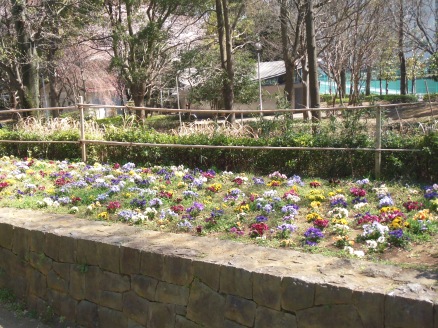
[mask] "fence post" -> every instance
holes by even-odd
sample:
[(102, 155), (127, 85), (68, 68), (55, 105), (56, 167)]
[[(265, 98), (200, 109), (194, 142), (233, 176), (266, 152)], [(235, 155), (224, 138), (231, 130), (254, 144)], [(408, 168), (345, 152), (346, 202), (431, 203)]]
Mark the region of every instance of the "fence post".
[(80, 137), (81, 153), (82, 161), (85, 162), (86, 162), (86, 145), (84, 141), (85, 141), (85, 126), (84, 113), (83, 100), (83, 96), (79, 96), (79, 104), (78, 104), (80, 115)]
[(375, 142), (375, 150), (376, 148), (375, 155), (375, 177), (376, 179), (380, 179), (381, 169), (381, 127), (382, 129), (381, 122), (382, 117), (381, 113), (381, 109), (380, 105), (376, 107), (376, 121)]

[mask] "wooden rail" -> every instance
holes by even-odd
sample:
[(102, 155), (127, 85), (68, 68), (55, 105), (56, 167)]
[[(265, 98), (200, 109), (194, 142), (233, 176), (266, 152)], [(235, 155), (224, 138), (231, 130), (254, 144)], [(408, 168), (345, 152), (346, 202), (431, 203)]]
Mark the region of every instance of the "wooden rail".
[[(381, 149), (381, 131), (382, 109), (406, 107), (425, 105), (425, 103), (393, 104), (347, 107), (349, 106), (311, 109), (312, 108), (298, 109), (258, 110), (213, 110), (175, 109), (144, 107), (121, 106), (90, 104), (86, 104), (80, 99), (79, 103), (74, 106), (67, 107), (37, 108), (14, 110), (6, 110), (3, 112), (14, 113), (18, 113), (38, 111), (46, 111), (72, 109), (79, 111), (80, 117), (80, 140), (74, 141), (9, 140), (0, 140), (0, 143), (7, 143), (28, 144), (35, 143), (48, 144), (52, 143), (79, 144), (81, 148), (81, 158), (86, 163), (87, 157), (86, 144), (129, 147), (157, 147), (211, 149), (246, 150), (288, 150), (311, 151), (367, 151), (375, 152), (375, 177), (378, 179), (381, 173), (381, 152), (420, 152), (422, 149)], [(357, 110), (374, 108), (376, 112), (375, 148), (346, 148), (324, 147), (304, 147), (244, 146), (234, 145), (230, 146), (222, 145), (199, 145), (147, 143), (126, 142), (95, 140), (87, 140), (85, 137), (85, 126), (84, 109), (107, 108), (135, 110), (143, 110), (151, 112), (168, 113), (187, 113), (218, 114), (254, 114), (263, 116), (265, 114), (288, 114), (301, 113), (305, 111), (322, 111)]]

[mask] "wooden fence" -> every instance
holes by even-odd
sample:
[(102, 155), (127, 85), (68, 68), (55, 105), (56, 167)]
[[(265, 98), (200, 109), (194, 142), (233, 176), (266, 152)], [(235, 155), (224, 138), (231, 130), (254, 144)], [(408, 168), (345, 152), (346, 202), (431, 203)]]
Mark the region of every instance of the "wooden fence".
[[(173, 144), (123, 142), (95, 140), (87, 140), (85, 136), (85, 117), (84, 113), (86, 109), (104, 108), (119, 109), (123, 109), (131, 111), (143, 111), (165, 113), (178, 113), (181, 119), (181, 114), (186, 113), (196, 113), (197, 110), (183, 109), (174, 109), (124, 106), (83, 104), (81, 99), (75, 106), (65, 107), (24, 109), (16, 110), (8, 110), (7, 113), (17, 113), (41, 111), (66, 110), (75, 110), (79, 111), (80, 119), (80, 140), (76, 141), (46, 141), (0, 140), (0, 143), (53, 143), (78, 144), (81, 149), (81, 156), (83, 161), (87, 162), (87, 144), (91, 144), (117, 146), (130, 147), (134, 146), (143, 147), (160, 147), (183, 148), (223, 149), (242, 150), (248, 149), (255, 150), (295, 150), (318, 151), (369, 151), (375, 153), (375, 179), (380, 178), (381, 168), (381, 156), (382, 152), (418, 152), (422, 149), (381, 149), (382, 121), (382, 111), (386, 109), (395, 108), (411, 107), (414, 105), (423, 107), (428, 105), (425, 103), (376, 105), (347, 107), (335, 107), (311, 109), (305, 109), (311, 111), (335, 111), (366, 109), (374, 108), (376, 112), (375, 137), (375, 148), (345, 148), (323, 147), (285, 147), (263, 146), (247, 146), (201, 145)], [(203, 114), (222, 115), (239, 114), (243, 115), (252, 114), (263, 118), (264, 115), (273, 114), (287, 114), (302, 113), (304, 109), (252, 110), (204, 110), (198, 110)], [(432, 118), (434, 113), (431, 105), (430, 109)]]

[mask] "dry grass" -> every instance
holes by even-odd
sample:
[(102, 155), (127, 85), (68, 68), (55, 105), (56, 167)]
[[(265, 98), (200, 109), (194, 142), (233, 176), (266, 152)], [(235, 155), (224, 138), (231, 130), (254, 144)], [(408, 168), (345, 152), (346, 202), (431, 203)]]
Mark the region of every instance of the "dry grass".
[[(69, 131), (69, 132), (73, 130), (80, 131), (80, 122), (74, 119), (69, 117), (63, 118), (44, 118), (31, 116), (20, 120), (16, 123), (14, 127), (16, 130), (27, 131), (31, 131), (43, 137), (49, 136), (56, 132)], [(94, 138), (103, 139), (104, 132), (95, 121), (85, 121), (85, 131), (88, 135), (92, 135)]]
[(238, 122), (232, 123), (226, 121), (222, 121), (219, 123), (209, 120), (204, 121), (187, 123), (183, 123), (180, 128), (171, 130), (171, 134), (179, 136), (199, 135), (203, 135), (212, 136), (220, 134), (229, 137), (245, 137), (258, 138), (258, 133), (251, 126), (243, 124)]

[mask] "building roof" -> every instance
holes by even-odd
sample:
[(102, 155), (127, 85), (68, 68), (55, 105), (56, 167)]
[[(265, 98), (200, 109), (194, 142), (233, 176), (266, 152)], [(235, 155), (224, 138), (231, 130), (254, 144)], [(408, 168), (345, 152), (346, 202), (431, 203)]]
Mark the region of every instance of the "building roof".
[[(285, 74), (286, 72), (284, 61), (273, 61), (269, 62), (260, 62), (260, 80), (264, 80), (280, 76)], [(256, 73), (256, 78), (258, 78), (257, 74), (257, 70)]]

